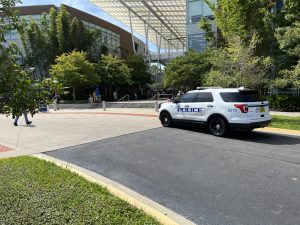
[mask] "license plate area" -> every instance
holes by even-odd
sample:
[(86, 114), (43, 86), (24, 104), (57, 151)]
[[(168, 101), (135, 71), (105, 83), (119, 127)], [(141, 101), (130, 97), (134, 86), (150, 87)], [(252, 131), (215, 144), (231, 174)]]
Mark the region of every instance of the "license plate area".
[(263, 113), (265, 112), (265, 108), (262, 106), (260, 107), (258, 107), (257, 110), (258, 112)]

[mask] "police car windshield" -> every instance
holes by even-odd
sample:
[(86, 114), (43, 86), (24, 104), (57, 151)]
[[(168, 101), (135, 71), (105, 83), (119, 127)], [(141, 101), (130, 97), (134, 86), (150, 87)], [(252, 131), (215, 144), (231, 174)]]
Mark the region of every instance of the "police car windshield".
[(264, 100), (261, 95), (257, 92), (253, 91), (248, 91), (250, 92), (221, 92), (220, 94), (224, 102), (257, 102), (264, 101)]

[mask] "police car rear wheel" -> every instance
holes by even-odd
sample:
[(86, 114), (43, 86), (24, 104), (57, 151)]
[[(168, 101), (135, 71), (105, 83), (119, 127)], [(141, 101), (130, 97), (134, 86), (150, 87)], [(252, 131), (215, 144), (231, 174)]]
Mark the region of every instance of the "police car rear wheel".
[(161, 123), (164, 127), (171, 127), (172, 125), (172, 119), (169, 113), (163, 112), (160, 117)]
[(224, 136), (226, 134), (227, 130), (227, 125), (223, 118), (217, 117), (216, 117), (212, 119), (211, 120), (209, 124), (209, 129), (212, 134), (216, 136)]

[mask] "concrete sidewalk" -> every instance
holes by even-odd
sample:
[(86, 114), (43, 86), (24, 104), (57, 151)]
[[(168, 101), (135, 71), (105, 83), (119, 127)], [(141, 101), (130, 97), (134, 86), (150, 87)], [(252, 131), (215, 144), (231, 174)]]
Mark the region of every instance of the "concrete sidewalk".
[[(63, 110), (47, 113), (39, 113), (32, 118), (33, 123), (30, 125), (26, 125), (23, 117), (20, 118), (18, 127), (14, 127), (12, 118), (4, 115), (0, 115), (0, 158), (12, 157), (16, 156), (32, 154), (81, 144), (114, 137), (127, 134), (146, 130), (156, 128), (161, 126), (154, 110), (148, 109), (110, 109), (104, 112), (98, 109), (91, 110)], [(14, 150), (9, 151), (6, 147), (10, 148)], [(5, 147), (2, 147), (3, 151), (1, 151), (1, 145)]]

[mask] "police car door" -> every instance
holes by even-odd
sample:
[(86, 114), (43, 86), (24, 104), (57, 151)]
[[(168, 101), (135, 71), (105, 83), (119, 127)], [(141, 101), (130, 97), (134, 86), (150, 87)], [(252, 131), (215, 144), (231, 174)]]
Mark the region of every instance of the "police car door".
[(191, 118), (191, 105), (195, 100), (197, 96), (197, 93), (186, 93), (186, 94), (182, 96), (176, 101), (176, 105), (173, 119), (178, 120), (190, 120)]
[(209, 116), (213, 113), (215, 105), (213, 96), (211, 92), (198, 92), (198, 94), (194, 102), (190, 104), (191, 110), (191, 120), (199, 122), (205, 122)]

